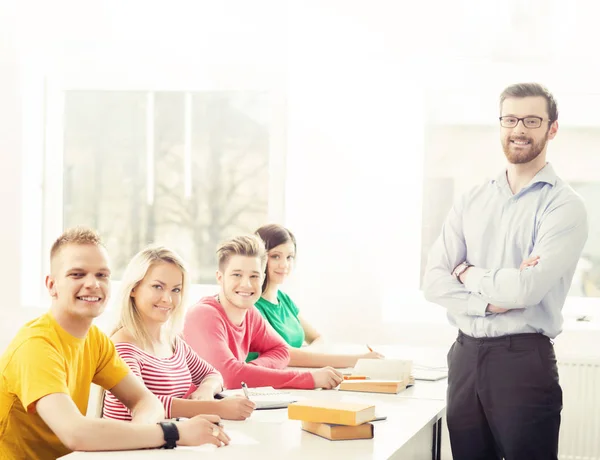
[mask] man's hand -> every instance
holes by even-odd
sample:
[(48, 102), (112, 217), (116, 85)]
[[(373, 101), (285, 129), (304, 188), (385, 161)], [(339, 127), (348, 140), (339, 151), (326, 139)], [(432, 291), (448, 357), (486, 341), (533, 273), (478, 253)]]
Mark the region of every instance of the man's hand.
[(218, 424), (221, 419), (217, 416), (199, 415), (177, 424), (180, 437), (178, 444), (181, 445), (194, 446), (211, 443), (219, 447), (229, 444), (230, 438)]
[(329, 366), (322, 368), (311, 371), (315, 384), (315, 388), (332, 389), (339, 385), (343, 380), (343, 376), (340, 372), (333, 368)]
[(538, 263), (540, 256), (533, 256), (529, 258), (524, 260), (523, 261), (520, 266), (520, 271), (522, 271), (526, 268), (535, 266)]
[(495, 314), (505, 313), (506, 312), (510, 310), (508, 309), (507, 309), (495, 306), (489, 303), (486, 309), (487, 312)]
[(466, 278), (467, 274), (471, 268), (472, 267), (468, 267), (467, 269), (462, 272), (459, 276), (460, 283), (461, 282), (464, 286)]

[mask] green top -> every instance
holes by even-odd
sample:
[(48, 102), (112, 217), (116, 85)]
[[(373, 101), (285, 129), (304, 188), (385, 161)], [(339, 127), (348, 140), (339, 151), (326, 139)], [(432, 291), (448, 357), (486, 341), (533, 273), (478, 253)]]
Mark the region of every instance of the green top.
[[(281, 291), (277, 292), (278, 305), (267, 300), (262, 297), (256, 302), (255, 306), (263, 316), (283, 339), (292, 347), (299, 348), (304, 344), (305, 336), (304, 331), (298, 319), (299, 310), (290, 297)], [(254, 352), (250, 352), (246, 361), (250, 361), (257, 358), (258, 354)]]

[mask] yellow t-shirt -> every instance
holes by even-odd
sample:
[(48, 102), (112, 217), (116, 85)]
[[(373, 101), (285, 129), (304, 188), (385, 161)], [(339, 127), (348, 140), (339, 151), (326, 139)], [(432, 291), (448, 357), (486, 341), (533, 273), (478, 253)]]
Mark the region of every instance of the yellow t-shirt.
[(61, 328), (49, 312), (24, 325), (0, 358), (0, 460), (35, 459), (43, 460), (55, 459), (70, 452), (35, 411), (36, 402), (43, 397), (55, 393), (64, 393), (70, 396), (82, 414), (86, 415), (91, 381), (107, 389), (112, 388), (128, 374), (129, 369), (116, 352), (114, 345), (96, 326), (92, 326), (84, 339), (76, 338)]

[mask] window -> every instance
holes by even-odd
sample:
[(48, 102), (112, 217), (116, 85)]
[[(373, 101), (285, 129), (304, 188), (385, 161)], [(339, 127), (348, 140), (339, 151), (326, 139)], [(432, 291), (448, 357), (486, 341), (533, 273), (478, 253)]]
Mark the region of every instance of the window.
[(63, 201), (63, 224), (65, 228), (77, 225), (87, 225), (97, 229), (105, 240), (112, 259), (114, 278), (119, 279), (130, 258), (146, 244), (156, 242), (167, 245), (181, 254), (190, 265), (193, 283), (214, 284), (215, 249), (220, 241), (234, 234), (252, 231), (268, 220), (269, 146), (268, 101), (266, 93), (229, 91), (191, 93), (165, 92), (66, 91), (64, 106)]
[[(148, 243), (154, 242), (166, 245), (175, 250), (187, 261), (191, 276), (193, 296), (208, 294), (215, 282), (215, 250), (220, 241), (236, 234), (250, 232), (269, 221), (280, 221), (283, 217), (285, 130), (284, 98), (280, 92), (255, 88), (245, 90), (215, 89), (153, 91), (121, 90), (115, 82), (87, 89), (82, 84), (47, 84), (44, 143), (45, 149), (31, 149), (26, 160), (33, 166), (24, 170), (24, 181), (31, 197), (24, 211), (26, 226), (32, 233), (30, 240), (43, 243), (24, 248), (24, 287), (21, 294), (24, 306), (41, 306), (47, 294), (38, 281), (48, 270), (47, 254), (54, 239), (65, 228), (77, 225), (91, 226), (100, 232), (110, 252), (115, 288), (130, 258)], [(31, 105), (31, 113), (40, 106), (37, 98)], [(30, 132), (41, 138), (31, 122)], [(40, 286), (37, 291), (26, 286)]]

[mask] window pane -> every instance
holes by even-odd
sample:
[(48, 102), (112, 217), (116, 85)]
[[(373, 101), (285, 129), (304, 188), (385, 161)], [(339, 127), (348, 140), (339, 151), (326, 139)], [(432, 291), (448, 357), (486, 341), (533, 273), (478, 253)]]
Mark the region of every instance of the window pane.
[[(267, 94), (259, 92), (214, 92), (192, 93), (187, 96), (181, 92), (159, 92), (151, 94), (138, 92), (68, 91), (65, 102), (64, 196), (64, 226), (89, 225), (99, 230), (107, 243), (116, 279), (120, 278), (129, 259), (147, 243), (154, 242), (167, 245), (181, 254), (188, 263), (195, 283), (214, 283), (216, 245), (222, 240), (239, 232), (250, 232), (266, 222), (268, 209), (269, 130), (267, 119), (269, 111)], [(186, 177), (192, 178), (186, 188)], [(190, 160), (186, 163), (186, 150)]]
[(572, 182), (570, 185), (581, 195), (587, 205), (589, 228), (589, 235), (581, 257), (577, 272), (574, 278), (571, 290), (571, 294), (589, 297), (600, 297), (600, 210), (596, 204), (600, 201), (600, 182)]

